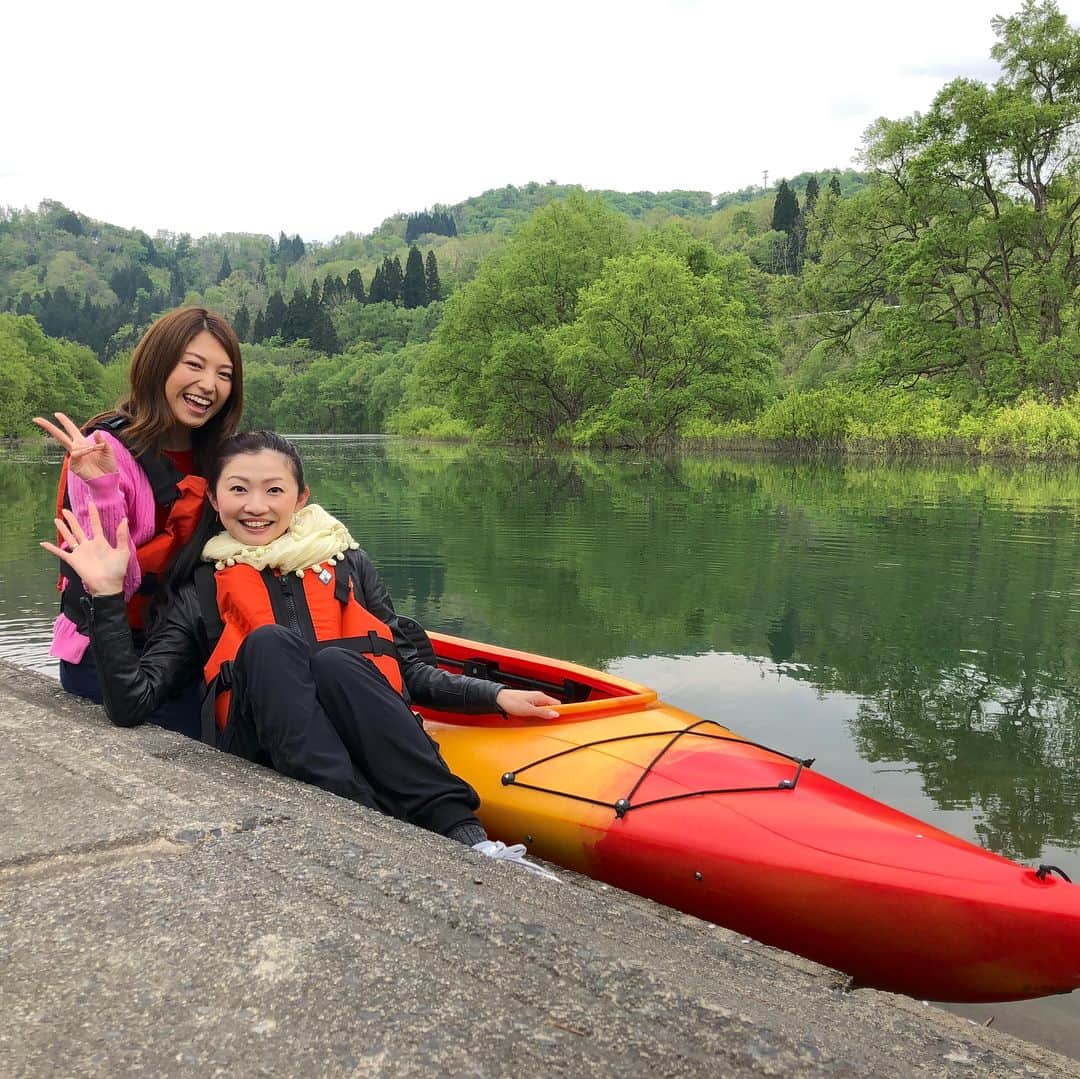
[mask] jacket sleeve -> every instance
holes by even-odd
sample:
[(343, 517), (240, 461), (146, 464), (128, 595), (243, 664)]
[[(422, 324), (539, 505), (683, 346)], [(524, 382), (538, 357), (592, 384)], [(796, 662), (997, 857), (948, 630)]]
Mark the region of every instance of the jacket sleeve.
[(355, 571), (354, 580), (359, 581), (362, 595), (357, 598), (370, 613), (387, 624), (393, 633), (404, 683), (411, 698), (418, 703), (446, 710), (475, 714), (497, 712), (496, 698), (504, 686), (500, 683), (472, 677), (452, 674), (430, 665), (420, 658), (415, 647), (401, 631), (389, 592), (368, 555), (361, 550), (348, 553)]
[(105, 536), (111, 543), (115, 543), (116, 530), (122, 518), (128, 519), (130, 555), (123, 588), (125, 598), (130, 599), (140, 587), (142, 573), (135, 549), (153, 534), (155, 525), (153, 496), (147, 480), (127, 447), (109, 432), (99, 432), (102, 438), (111, 444), (119, 470), (86, 482), (69, 470), (67, 477), (67, 495), (73, 512), (84, 529), (90, 530), (89, 505), (93, 501), (97, 507)]
[(96, 596), (90, 601), (90, 639), (105, 708), (112, 722), (120, 726), (134, 726), (142, 723), (177, 685), (196, 676), (200, 666), (201, 647), (197, 607), (192, 590), (184, 590), (176, 600), (171, 601), (160, 625), (151, 636), (141, 656), (136, 654), (122, 594)]

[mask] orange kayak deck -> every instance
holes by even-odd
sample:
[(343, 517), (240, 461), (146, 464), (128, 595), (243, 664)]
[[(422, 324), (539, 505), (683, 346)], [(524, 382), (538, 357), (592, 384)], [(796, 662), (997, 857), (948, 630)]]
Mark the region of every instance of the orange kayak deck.
[(474, 786), (481, 798), (480, 816), (490, 834), (508, 843), (524, 842), (535, 855), (846, 972), (859, 984), (941, 1001), (990, 1002), (1064, 993), (1080, 987), (1080, 889), (1054, 872), (1021, 866), (879, 803), (819, 774), (807, 762), (758, 745), (721, 726), (663, 703), (651, 689), (578, 665), (432, 633), (441, 666), (519, 686), (539, 686), (561, 700), (559, 719), (536, 721), (419, 710), (450, 768)]

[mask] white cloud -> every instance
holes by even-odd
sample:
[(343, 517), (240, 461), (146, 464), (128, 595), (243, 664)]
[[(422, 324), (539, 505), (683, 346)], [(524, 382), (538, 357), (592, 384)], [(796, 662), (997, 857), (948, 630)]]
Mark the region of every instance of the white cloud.
[[(849, 164), (866, 125), (878, 115), (901, 116), (927, 107), (941, 84), (960, 73), (992, 78), (990, 17), (1002, 10), (1001, 0), (912, 1), (899, 8), (842, 0), (746, 5), (686, 0), (649, 3), (552, 0), (542, 5), (504, 0), (415, 0), (408, 4), (327, 2), (279, 9), (262, 3), (195, 0), (180, 6), (102, 0), (97, 4), (23, 4), (5, 14), (6, 57), (0, 72), (0, 98), (8, 103), (0, 152), (0, 204), (33, 205), (46, 196), (102, 219), (153, 230), (297, 232), (309, 239), (369, 230), (389, 214), (465, 198), (488, 188), (550, 179), (625, 190), (687, 188), (721, 192), (757, 182), (765, 168), (774, 177)], [(1080, 0), (1061, 5), (1075, 19)]]

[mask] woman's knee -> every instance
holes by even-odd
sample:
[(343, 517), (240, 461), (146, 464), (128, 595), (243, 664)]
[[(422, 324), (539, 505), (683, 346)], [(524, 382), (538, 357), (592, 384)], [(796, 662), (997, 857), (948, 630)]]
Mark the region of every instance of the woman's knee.
[(256, 628), (246, 635), (237, 654), (237, 659), (249, 658), (253, 653), (259, 655), (288, 653), (308, 650), (300, 637), (286, 628), (276, 624), (268, 624)]
[(311, 657), (310, 664), (312, 675), (318, 687), (323, 688), (342, 685), (354, 672), (356, 666), (354, 656), (344, 648), (332, 646), (317, 649)]

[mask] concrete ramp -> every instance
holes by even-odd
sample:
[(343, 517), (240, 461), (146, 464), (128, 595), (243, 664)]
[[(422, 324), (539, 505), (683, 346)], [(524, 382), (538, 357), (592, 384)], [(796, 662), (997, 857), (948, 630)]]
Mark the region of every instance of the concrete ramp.
[(111, 728), (101, 710), (69, 697), (42, 676), (0, 662), (0, 1076), (212, 1075), (249, 1076), (806, 1075), (1075, 1076), (1078, 1063), (912, 1001), (866, 990), (844, 991), (844, 976), (569, 872), (555, 884), (157, 728)]

